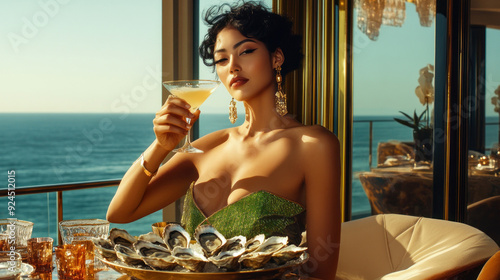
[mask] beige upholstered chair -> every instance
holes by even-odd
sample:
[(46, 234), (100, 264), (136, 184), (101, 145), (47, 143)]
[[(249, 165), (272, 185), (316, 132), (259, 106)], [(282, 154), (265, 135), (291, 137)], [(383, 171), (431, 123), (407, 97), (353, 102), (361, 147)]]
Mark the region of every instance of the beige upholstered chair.
[(499, 250), (497, 244), (483, 232), (465, 224), (442, 220), (394, 214), (381, 214), (357, 220), (347, 222), (342, 225), (342, 231), (337, 279), (355, 280), (360, 279), (372, 280), (379, 279), (384, 280), (449, 279), (460, 273), (482, 265)]

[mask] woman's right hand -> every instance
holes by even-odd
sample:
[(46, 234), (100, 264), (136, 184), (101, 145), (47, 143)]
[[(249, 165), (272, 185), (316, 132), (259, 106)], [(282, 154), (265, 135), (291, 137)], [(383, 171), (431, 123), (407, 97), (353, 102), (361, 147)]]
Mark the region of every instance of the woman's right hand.
[[(182, 99), (170, 95), (161, 109), (157, 112), (154, 121), (153, 119), (154, 130), (158, 144), (167, 151), (172, 151), (187, 134), (190, 128), (197, 119), (198, 119), (200, 111), (198, 109), (194, 114), (189, 111), (190, 105)], [(186, 118), (191, 118), (190, 124), (188, 124)]]

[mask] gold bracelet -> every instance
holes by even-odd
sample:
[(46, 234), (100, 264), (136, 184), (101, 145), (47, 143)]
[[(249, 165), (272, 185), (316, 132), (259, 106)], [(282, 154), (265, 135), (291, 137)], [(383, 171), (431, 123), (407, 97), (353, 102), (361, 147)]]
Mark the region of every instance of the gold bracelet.
[(154, 172), (150, 172), (144, 165), (144, 153), (142, 153), (140, 157), (141, 161), (141, 163), (140, 164), (142, 168), (144, 173), (146, 176), (150, 177), (154, 176), (157, 172), (157, 171)]

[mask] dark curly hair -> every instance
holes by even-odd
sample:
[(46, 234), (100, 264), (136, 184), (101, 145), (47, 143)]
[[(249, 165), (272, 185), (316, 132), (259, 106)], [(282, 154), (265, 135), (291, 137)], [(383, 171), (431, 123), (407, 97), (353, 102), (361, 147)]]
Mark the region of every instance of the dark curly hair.
[(214, 51), (216, 39), (219, 32), (227, 26), (231, 26), (237, 29), (243, 36), (257, 39), (265, 44), (269, 52), (273, 52), (279, 47), (282, 51), (285, 58), (281, 72), (284, 75), (300, 67), (302, 58), (301, 45), (302, 37), (292, 33), (292, 21), (285, 17), (271, 12), (262, 4), (251, 1), (238, 4), (232, 6), (226, 3), (219, 6), (213, 6), (206, 11), (204, 19), (205, 23), (210, 26), (199, 48), (200, 55), (205, 65), (214, 67)]

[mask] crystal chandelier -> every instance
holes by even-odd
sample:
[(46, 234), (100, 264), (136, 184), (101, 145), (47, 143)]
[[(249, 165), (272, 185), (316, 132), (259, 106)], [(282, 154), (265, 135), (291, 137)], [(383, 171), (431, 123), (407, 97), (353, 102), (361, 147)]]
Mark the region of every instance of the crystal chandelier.
[[(406, 0), (355, 0), (355, 5), (357, 13), (357, 27), (372, 40), (377, 40), (380, 28), (382, 24), (392, 26), (401, 27), (405, 20), (406, 14)], [(429, 28), (432, 24), (436, 13), (436, 0), (408, 0), (407, 1), (416, 4), (416, 10), (419, 16), (421, 25)]]
[(401, 27), (405, 19), (405, 0), (386, 0), (385, 3), (385, 7), (383, 12), (382, 23), (382, 24), (392, 26)]
[(429, 27), (431, 26), (433, 21), (436, 14), (436, 1), (438, 0), (415, 0), (416, 10), (418, 14), (420, 19), (420, 23), (422, 26)]
[(382, 23), (383, 13), (386, 0), (356, 0), (357, 12), (357, 25), (360, 30), (364, 33), (372, 40), (376, 40), (379, 34), (379, 30)]

